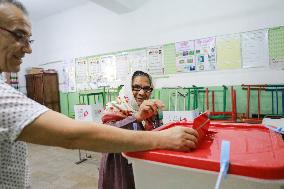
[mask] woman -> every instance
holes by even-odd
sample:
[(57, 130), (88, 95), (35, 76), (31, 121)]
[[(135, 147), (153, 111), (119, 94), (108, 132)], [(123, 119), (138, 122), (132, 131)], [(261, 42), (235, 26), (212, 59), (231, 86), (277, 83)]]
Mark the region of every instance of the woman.
[[(111, 102), (107, 104), (105, 112), (102, 118), (103, 123), (106, 123), (110, 125), (126, 129), (137, 130), (151, 130), (154, 128), (159, 126), (159, 121), (157, 117), (157, 112), (158, 108), (162, 108), (164, 106), (162, 102), (158, 100), (149, 100), (153, 87), (151, 77), (147, 73), (140, 71), (135, 71), (132, 76), (129, 82), (125, 84), (116, 101)], [(134, 189), (135, 187), (133, 172), (131, 164), (119, 153), (106, 153), (102, 156), (99, 174), (99, 178), (98, 189)]]

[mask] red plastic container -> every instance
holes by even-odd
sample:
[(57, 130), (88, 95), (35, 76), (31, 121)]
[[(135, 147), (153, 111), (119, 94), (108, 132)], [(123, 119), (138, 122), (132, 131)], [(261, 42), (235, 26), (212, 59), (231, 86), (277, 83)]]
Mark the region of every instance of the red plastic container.
[[(186, 168), (194, 175), (196, 170), (199, 175), (195, 180), (200, 178), (200, 172), (202, 177), (202, 172), (213, 173), (213, 179), (205, 177), (204, 182), (212, 182), (207, 186), (214, 186), (214, 181), (217, 177), (220, 167), (220, 151), (222, 139), (230, 141), (230, 164), (228, 173), (230, 178), (233, 176), (242, 177), (237, 179), (238, 183), (234, 181), (230, 184), (228, 184), (229, 188), (279, 188), (284, 187), (284, 142), (281, 135), (270, 130), (261, 125), (255, 125), (235, 123), (216, 123), (212, 122), (210, 125), (207, 133), (200, 142), (197, 149), (187, 152), (182, 152), (163, 150), (156, 150), (140, 152), (125, 153), (125, 156), (133, 162), (134, 172), (141, 172), (134, 167), (138, 159), (148, 163), (170, 168), (166, 170), (181, 168), (180, 171), (183, 172)], [(182, 185), (185, 184), (185, 188), (190, 184), (180, 183), (180, 185), (173, 185), (167, 184), (168, 188), (183, 188)], [(185, 123), (180, 122), (178, 125), (193, 127), (192, 123)], [(178, 124), (173, 123), (160, 128), (163, 129), (175, 126)], [(195, 181), (188, 178), (186, 179), (181, 179), (181, 182), (187, 182), (188, 179), (191, 183)], [(143, 182), (154, 182), (146, 178)], [(135, 182), (137, 179), (140, 175), (135, 175)], [(246, 183), (243, 187), (241, 184), (242, 182)], [(179, 174), (179, 171), (175, 171), (175, 174)], [(243, 180), (249, 178), (249, 182)], [(187, 173), (183, 176), (187, 178)], [(205, 184), (203, 188), (208, 188)], [(205, 183), (200, 182), (201, 186)], [(172, 177), (166, 179), (173, 179)], [(174, 181), (169, 183), (175, 183)]]

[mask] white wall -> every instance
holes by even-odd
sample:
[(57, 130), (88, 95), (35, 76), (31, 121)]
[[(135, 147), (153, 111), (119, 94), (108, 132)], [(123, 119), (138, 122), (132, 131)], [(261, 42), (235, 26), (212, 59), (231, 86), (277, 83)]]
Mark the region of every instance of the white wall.
[[(33, 65), (70, 58), (92, 55), (129, 49), (169, 43), (186, 40), (195, 39), (225, 34), (229, 34), (276, 26), (284, 25), (284, 0), (202, 0), (198, 1), (184, 0), (150, 0), (139, 9), (131, 13), (119, 15), (100, 7), (93, 3), (87, 3), (81, 6), (47, 18), (33, 24), (33, 32), (36, 43), (34, 47), (34, 53), (26, 59), (26, 64)], [(267, 69), (250, 69), (246, 70), (218, 71), (184, 74), (180, 74), (166, 78), (156, 79), (156, 87), (167, 86), (188, 86), (193, 84), (201, 86), (210, 85), (234, 84), (249, 83), (284, 83), (284, 71), (279, 71)]]

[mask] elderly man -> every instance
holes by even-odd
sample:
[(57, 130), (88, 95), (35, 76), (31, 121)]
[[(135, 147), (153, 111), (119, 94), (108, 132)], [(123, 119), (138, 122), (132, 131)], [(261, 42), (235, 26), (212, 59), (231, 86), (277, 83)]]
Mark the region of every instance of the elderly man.
[[(178, 127), (158, 132), (154, 132), (146, 131), (142, 132), (125, 130), (100, 124), (79, 122), (51, 110), (35, 102), (8, 85), (0, 77), (0, 188), (29, 188), (30, 185), (28, 180), (26, 142), (45, 145), (58, 146), (70, 149), (78, 148), (95, 151), (104, 152), (138, 151), (138, 150), (159, 149), (188, 150), (196, 147), (197, 137), (197, 132), (193, 129), (182, 127)], [(31, 25), (27, 16), (27, 12), (21, 3), (13, 0), (0, 0), (0, 72), (15, 72), (19, 71), (24, 55), (32, 52), (31, 45)], [(148, 110), (147, 116), (156, 114), (159, 107), (161, 105), (159, 101), (153, 101), (144, 112)]]

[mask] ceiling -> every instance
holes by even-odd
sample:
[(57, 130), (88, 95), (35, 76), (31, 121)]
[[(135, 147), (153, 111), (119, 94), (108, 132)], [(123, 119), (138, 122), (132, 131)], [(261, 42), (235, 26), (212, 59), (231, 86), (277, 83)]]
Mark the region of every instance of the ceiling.
[(84, 3), (89, 2), (89, 0), (67, 0), (69, 1), (63, 0), (20, 0), (18, 1), (22, 2), (29, 12), (30, 18), (33, 21), (37, 21), (45, 18), (52, 15), (74, 7), (82, 5)]
[(148, 1), (149, 0), (67, 0), (18, 0), (23, 3), (29, 12), (30, 18), (33, 21), (37, 21), (45, 18), (52, 15), (66, 10), (77, 6), (80, 6), (88, 2), (96, 3), (98, 5), (118, 14), (122, 14), (125, 13), (130, 12), (138, 8)]
[(149, 0), (90, 0), (93, 2), (105, 8), (118, 14), (121, 14), (133, 11), (140, 7), (141, 6)]

